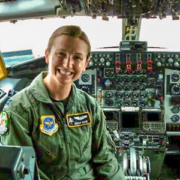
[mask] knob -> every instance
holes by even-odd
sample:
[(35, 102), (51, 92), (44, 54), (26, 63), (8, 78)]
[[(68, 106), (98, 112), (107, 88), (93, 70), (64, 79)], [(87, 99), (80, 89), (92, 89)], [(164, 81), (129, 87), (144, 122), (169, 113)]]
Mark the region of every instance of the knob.
[(106, 66), (110, 66), (111, 63), (110, 62), (106, 62)]
[(119, 98), (123, 98), (123, 93), (121, 92), (116, 92), (116, 97)]
[(93, 62), (91, 60), (89, 63), (89, 66), (93, 66)]
[(170, 57), (168, 60), (169, 63), (172, 63), (173, 61), (172, 57), (171, 59)]
[(103, 62), (106, 60), (103, 58), (101, 58), (100, 61)]
[(176, 61), (174, 64), (175, 67), (179, 67), (179, 63)]
[(105, 102), (106, 105), (111, 106), (113, 105), (113, 100), (111, 99), (107, 99)]
[(161, 62), (158, 61), (157, 64), (158, 67), (161, 67)]

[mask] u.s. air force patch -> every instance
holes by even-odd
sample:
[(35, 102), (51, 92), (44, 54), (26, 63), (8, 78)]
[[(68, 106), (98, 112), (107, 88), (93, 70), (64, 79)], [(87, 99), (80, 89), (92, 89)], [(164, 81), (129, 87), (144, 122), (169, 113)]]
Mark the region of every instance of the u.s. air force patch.
[(51, 136), (58, 131), (58, 125), (59, 124), (55, 123), (55, 116), (51, 115), (47, 115), (49, 116), (41, 116), (41, 121), (40, 130), (41, 132), (50, 136)]
[(85, 113), (70, 114), (66, 115), (67, 121), (68, 128), (69, 127), (77, 127), (81, 126), (90, 125), (92, 122), (91, 117), (89, 113), (90, 112), (83, 112)]
[(0, 135), (5, 135), (7, 133), (8, 129), (8, 116), (6, 112), (1, 112), (0, 115)]

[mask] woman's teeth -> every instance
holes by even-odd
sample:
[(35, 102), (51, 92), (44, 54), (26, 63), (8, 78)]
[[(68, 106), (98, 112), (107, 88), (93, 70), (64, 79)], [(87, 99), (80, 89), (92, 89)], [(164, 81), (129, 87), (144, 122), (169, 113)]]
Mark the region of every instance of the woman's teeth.
[(72, 73), (73, 72), (68, 72), (58, 69), (59, 72), (64, 75), (71, 75)]

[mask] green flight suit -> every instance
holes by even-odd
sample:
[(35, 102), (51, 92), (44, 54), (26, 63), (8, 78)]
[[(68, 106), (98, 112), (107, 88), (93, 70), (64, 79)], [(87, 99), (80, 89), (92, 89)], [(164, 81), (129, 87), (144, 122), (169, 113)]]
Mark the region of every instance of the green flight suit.
[[(12, 101), (4, 110), (8, 115), (8, 132), (2, 136), (2, 142), (7, 145), (28, 146), (33, 146), (35, 150), (37, 159), (38, 167), (41, 179), (47, 180), (51, 179), (52, 180), (69, 179), (76, 180), (108, 179), (113, 180), (125, 180), (124, 174), (115, 156), (115, 145), (106, 127), (105, 119), (102, 111), (95, 99), (84, 92), (76, 88), (75, 84), (73, 84), (70, 96), (65, 110), (63, 102), (53, 102), (50, 98), (47, 90), (43, 82), (46, 72), (43, 72), (33, 80), (30, 86), (24, 89), (12, 97)], [(82, 126), (68, 127), (67, 119), (67, 115), (72, 115), (71, 121), (75, 116), (75, 120), (77, 117), (79, 113), (79, 121), (84, 117), (88, 117), (92, 120), (91, 124), (85, 124)], [(52, 121), (46, 122), (51, 116), (55, 117), (55, 124)], [(50, 134), (50, 130), (47, 129), (53, 127), (54, 134)], [(59, 127), (56, 132), (54, 129), (55, 125)], [(89, 116), (83, 115), (88, 113)]]

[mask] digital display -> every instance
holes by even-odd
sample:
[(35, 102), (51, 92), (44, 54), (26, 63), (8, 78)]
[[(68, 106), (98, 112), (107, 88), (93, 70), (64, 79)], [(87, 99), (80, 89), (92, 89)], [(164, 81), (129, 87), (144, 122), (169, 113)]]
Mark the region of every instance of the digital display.
[(107, 111), (109, 112), (105, 111), (104, 112), (105, 117), (106, 115), (106, 120), (113, 120), (114, 118), (113, 113), (115, 112), (111, 112)]
[(130, 44), (130, 50), (133, 50), (144, 51), (145, 49), (143, 44), (139, 44), (134, 43)]
[(160, 121), (160, 113), (156, 113), (150, 112), (152, 113), (147, 113), (147, 121)]
[(121, 115), (122, 128), (139, 128), (140, 124), (139, 123), (139, 113), (133, 112), (128, 112), (124, 113), (124, 111)]

